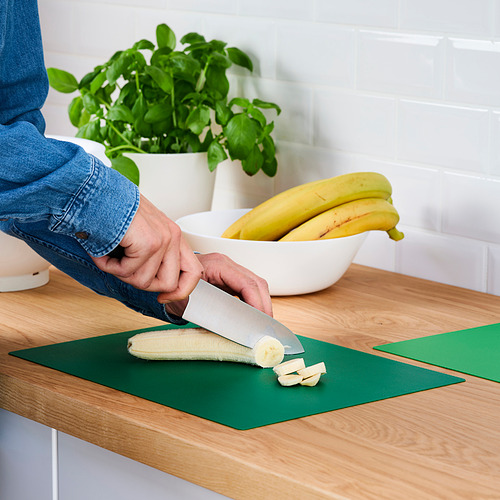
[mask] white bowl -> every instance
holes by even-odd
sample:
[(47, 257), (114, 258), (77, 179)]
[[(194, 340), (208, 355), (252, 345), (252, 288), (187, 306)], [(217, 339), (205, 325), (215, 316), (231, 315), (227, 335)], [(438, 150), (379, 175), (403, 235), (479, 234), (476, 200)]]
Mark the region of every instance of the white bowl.
[(8, 292), (25, 290), (39, 287), (45, 285), (49, 280), (49, 270), (50, 264), (40, 256), (23, 241), (0, 231), (0, 292)]
[(269, 286), (271, 295), (295, 295), (308, 293), (324, 289), (332, 285), (340, 279), (348, 268), (366, 237), (366, 233), (340, 238), (319, 241), (281, 242), (238, 240), (219, 237), (227, 227), (250, 209), (232, 209), (203, 212), (185, 216), (176, 221), (193, 250), (202, 253), (218, 252), (226, 255), (239, 264), (249, 269), (266, 280)]

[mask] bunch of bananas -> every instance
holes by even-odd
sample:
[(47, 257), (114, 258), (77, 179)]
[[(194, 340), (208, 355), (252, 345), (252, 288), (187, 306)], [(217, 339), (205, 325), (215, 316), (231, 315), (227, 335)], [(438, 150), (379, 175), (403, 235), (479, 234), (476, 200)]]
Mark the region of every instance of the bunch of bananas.
[(395, 227), (399, 220), (399, 215), (392, 203), (392, 187), (387, 178), (381, 174), (374, 172), (357, 172), (345, 174), (300, 185), (282, 192), (272, 197), (251, 210), (236, 221), (223, 233), (222, 237), (236, 239), (270, 241), (303, 241), (334, 238), (348, 236), (371, 230), (387, 231), (390, 238), (396, 241), (400, 240), (405, 236)]

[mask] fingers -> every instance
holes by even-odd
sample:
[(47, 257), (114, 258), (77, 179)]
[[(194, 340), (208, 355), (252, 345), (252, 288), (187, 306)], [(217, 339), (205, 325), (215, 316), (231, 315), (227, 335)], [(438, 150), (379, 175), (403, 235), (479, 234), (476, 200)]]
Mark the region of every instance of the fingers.
[(181, 271), (178, 277), (177, 287), (173, 290), (160, 293), (157, 300), (161, 303), (167, 303), (184, 299), (193, 291), (203, 274), (203, 266), (184, 239), (181, 239), (180, 246), (180, 267)]
[(201, 277), (203, 270), (202, 266), (183, 238), (179, 227), (145, 198), (141, 196), (139, 208), (128, 230), (120, 243), (121, 253), (117, 256), (106, 256), (93, 259), (94, 263), (102, 270), (139, 289), (144, 290), (169, 294), (167, 300), (179, 300), (188, 296), (194, 288)]
[(211, 253), (197, 256), (204, 268), (203, 279), (220, 288), (227, 292), (238, 296), (247, 303), (267, 314), (273, 316), (271, 299), (267, 282), (262, 278), (256, 275), (251, 271), (236, 263), (226, 256), (218, 253)]

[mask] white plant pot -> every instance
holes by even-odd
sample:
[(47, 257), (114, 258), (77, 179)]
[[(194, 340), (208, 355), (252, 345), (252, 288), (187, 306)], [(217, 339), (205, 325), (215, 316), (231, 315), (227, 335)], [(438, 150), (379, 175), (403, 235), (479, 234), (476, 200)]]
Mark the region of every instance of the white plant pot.
[(133, 160), (138, 166), (140, 174), (139, 188), (141, 193), (172, 220), (194, 213), (211, 210), (215, 181), (215, 172), (209, 172), (206, 153), (154, 154), (128, 153), (124, 155)]

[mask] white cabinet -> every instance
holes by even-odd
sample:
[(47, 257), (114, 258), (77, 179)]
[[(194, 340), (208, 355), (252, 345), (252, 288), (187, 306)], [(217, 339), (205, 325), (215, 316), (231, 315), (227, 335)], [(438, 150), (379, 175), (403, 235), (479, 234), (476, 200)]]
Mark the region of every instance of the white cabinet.
[(155, 500), (220, 500), (226, 497), (177, 477), (158, 470), (63, 433), (59, 432), (58, 443), (59, 483), (59, 500), (136, 500), (140, 499)]
[(142, 498), (149, 500), (218, 500), (229, 498), (212, 491), (68, 435), (2, 409), (0, 409), (0, 500), (135, 500)]
[(52, 454), (51, 449), (52, 429), (43, 425), (12, 413), (0, 408), (0, 500), (52, 500)]

